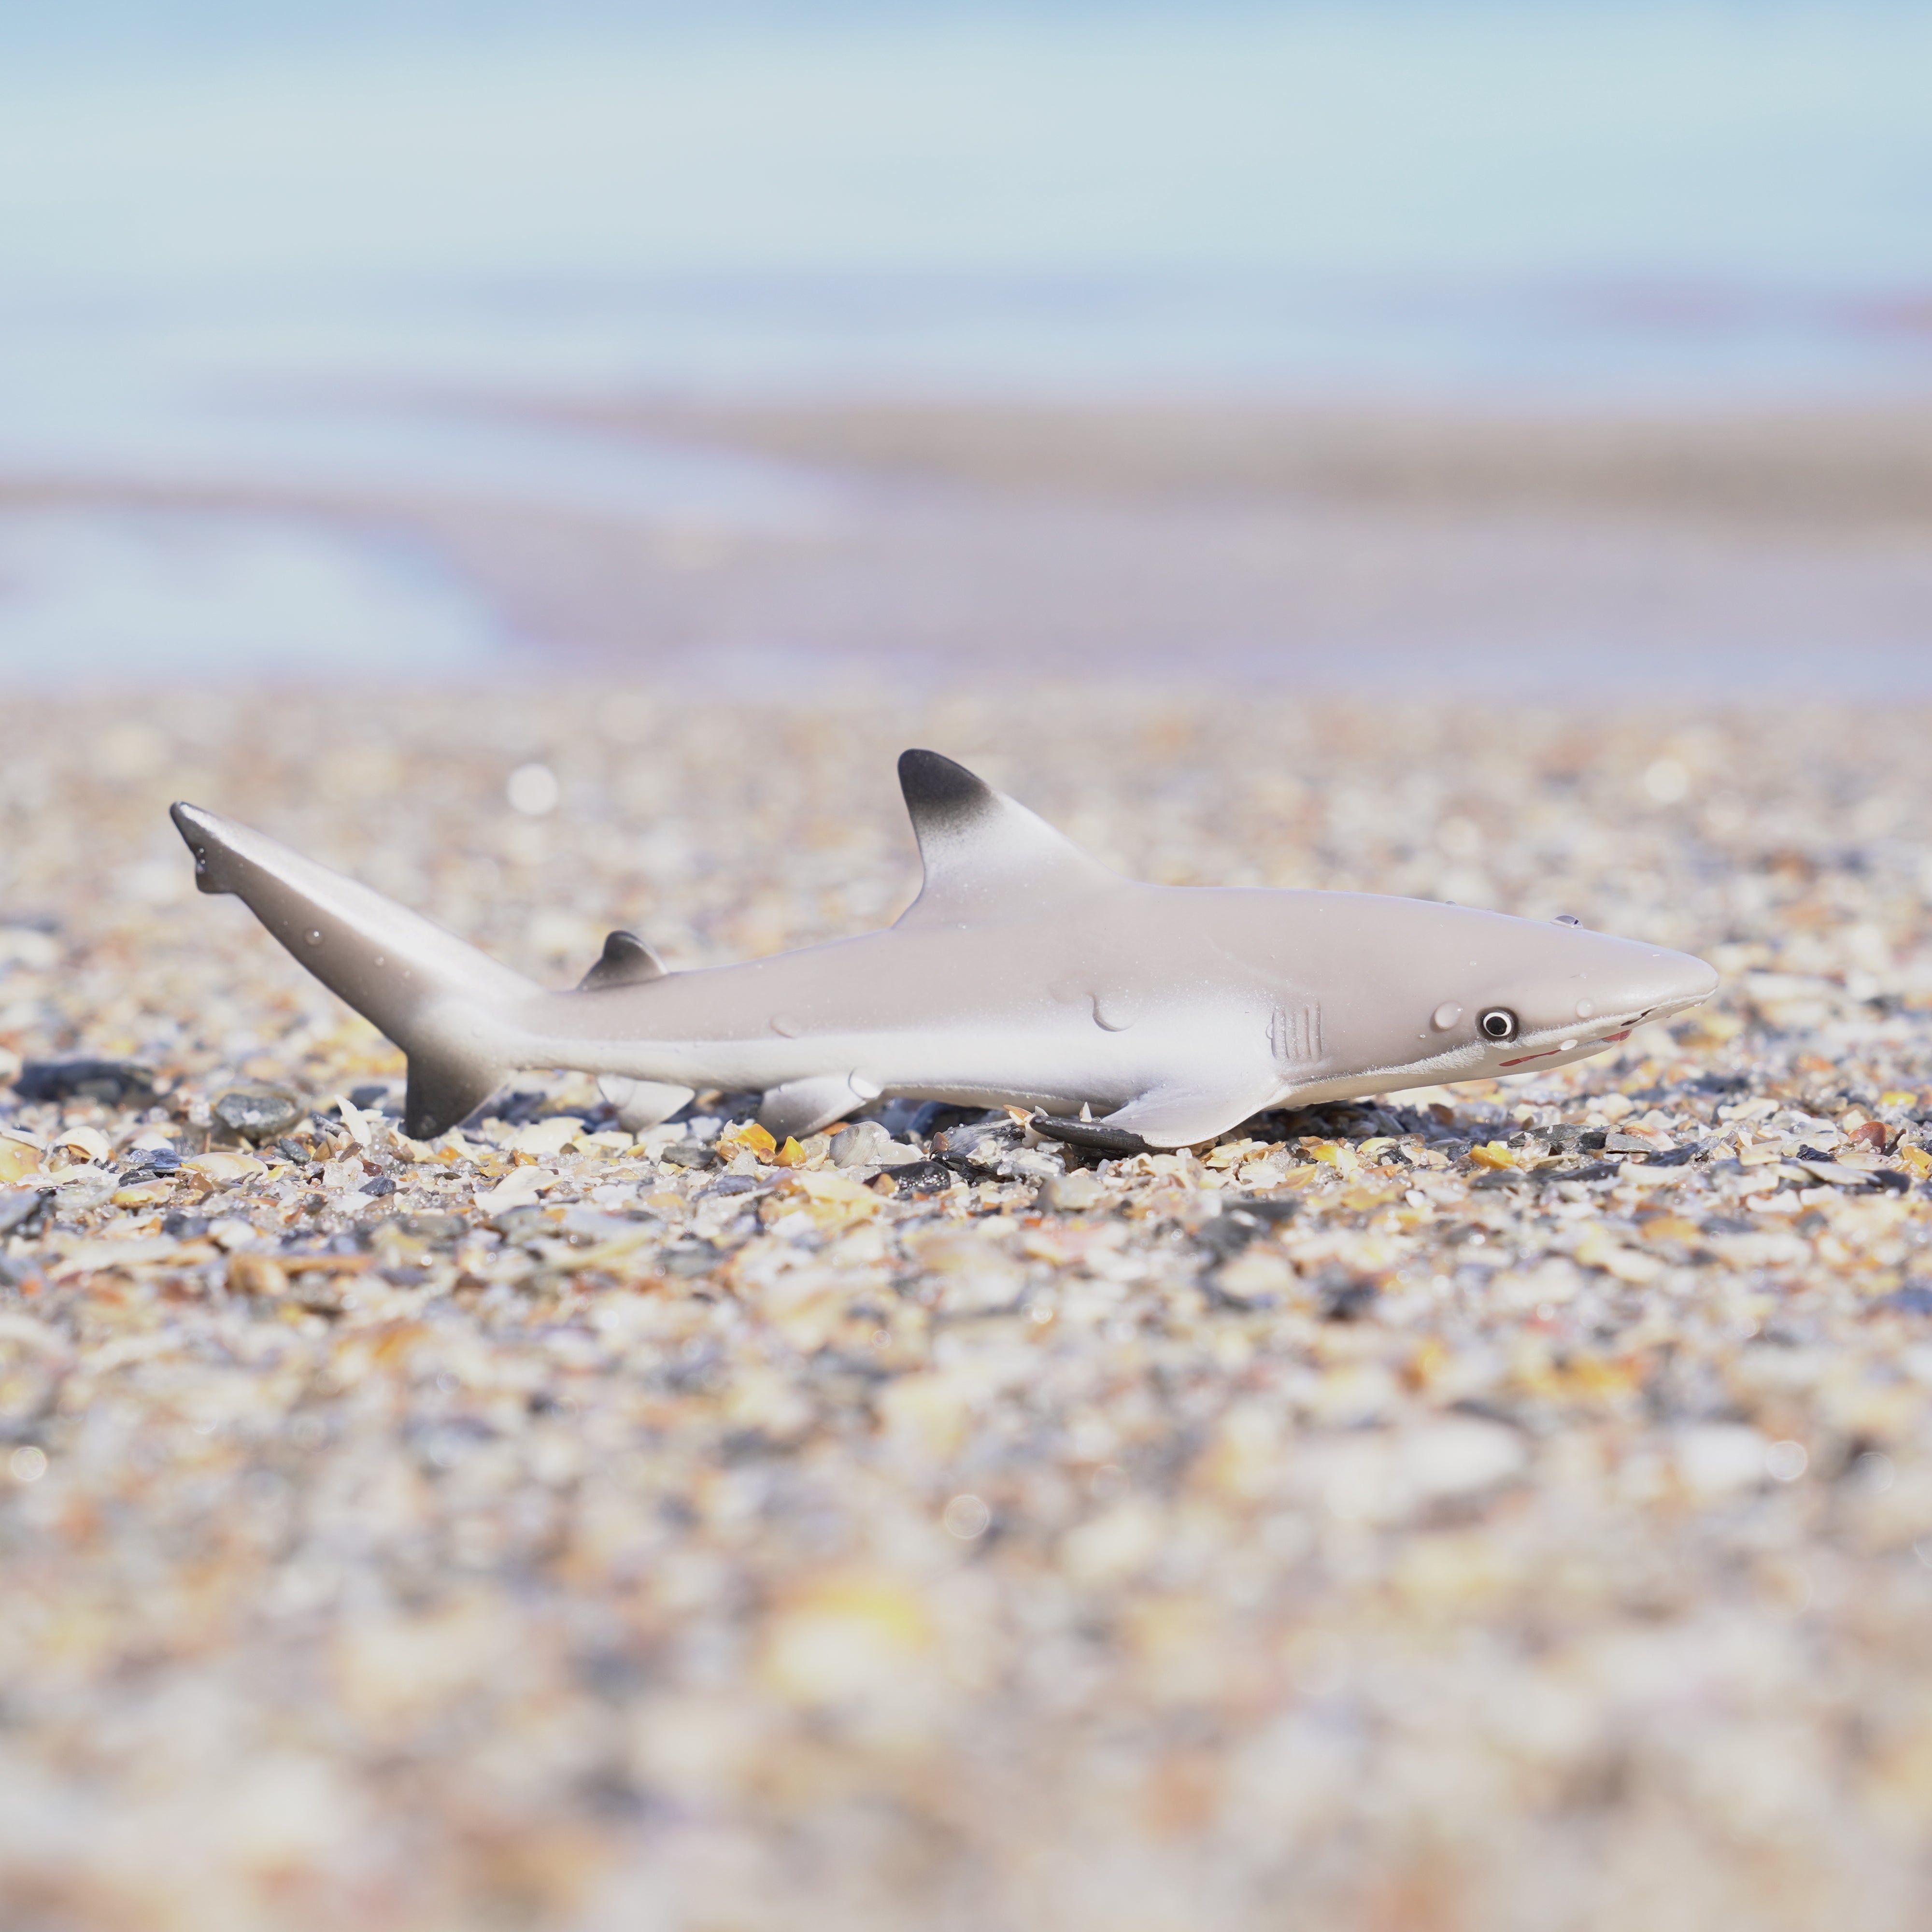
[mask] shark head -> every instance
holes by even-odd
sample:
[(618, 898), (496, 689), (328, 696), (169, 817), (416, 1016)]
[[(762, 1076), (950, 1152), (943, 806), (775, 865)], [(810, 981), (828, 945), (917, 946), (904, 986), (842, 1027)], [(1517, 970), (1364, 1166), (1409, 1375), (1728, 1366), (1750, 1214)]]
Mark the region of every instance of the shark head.
[(1419, 901), (1334, 895), (1352, 902), (1334, 921), (1340, 953), (1322, 976), (1333, 990), (1321, 1002), (1321, 1066), (1310, 1093), (1329, 1097), (1556, 1068), (1621, 1043), (1637, 1025), (1668, 1018), (1709, 998), (1718, 983), (1715, 970), (1694, 956), (1590, 931), (1568, 920), (1546, 922)]

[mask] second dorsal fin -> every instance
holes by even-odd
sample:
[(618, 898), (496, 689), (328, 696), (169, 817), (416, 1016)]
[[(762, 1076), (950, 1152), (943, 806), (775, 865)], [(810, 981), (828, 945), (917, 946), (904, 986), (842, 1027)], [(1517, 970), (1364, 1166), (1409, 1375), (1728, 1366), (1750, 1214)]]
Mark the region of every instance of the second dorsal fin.
[(634, 934), (625, 931), (614, 931), (607, 936), (602, 954), (580, 982), (578, 991), (592, 991), (650, 981), (664, 976), (667, 969), (656, 954)]
[(1052, 897), (1123, 883), (1034, 813), (994, 790), (961, 765), (930, 750), (912, 749), (902, 753), (898, 765), (902, 790), (920, 851), (925, 878), (922, 892), (900, 923), (963, 920), (1015, 899)]

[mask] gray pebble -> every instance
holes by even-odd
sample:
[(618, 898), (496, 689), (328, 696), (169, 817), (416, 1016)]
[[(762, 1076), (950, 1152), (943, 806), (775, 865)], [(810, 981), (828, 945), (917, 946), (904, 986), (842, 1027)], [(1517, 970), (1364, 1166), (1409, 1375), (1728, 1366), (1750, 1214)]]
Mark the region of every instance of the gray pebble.
[(26, 1063), (12, 1084), (22, 1100), (40, 1102), (90, 1100), (108, 1105), (148, 1105), (154, 1099), (152, 1071), (132, 1063), (86, 1059)]
[(29, 1187), (0, 1191), (0, 1236), (4, 1236), (22, 1227), (41, 1207), (45, 1191)]
[(216, 1120), (233, 1132), (258, 1143), (271, 1139), (287, 1132), (302, 1120), (306, 1109), (290, 1096), (269, 1090), (234, 1090), (219, 1096), (212, 1109)]
[(658, 1159), (663, 1165), (686, 1169), (698, 1168), (712, 1164), (716, 1158), (715, 1150), (699, 1142), (692, 1141), (674, 1144), (663, 1150)]
[(709, 1242), (698, 1241), (680, 1244), (665, 1250), (661, 1264), (665, 1274), (677, 1278), (691, 1278), (710, 1273), (722, 1258), (722, 1251)]
[(418, 1238), (440, 1242), (459, 1240), (467, 1232), (470, 1224), (463, 1216), (450, 1214), (428, 1211), (405, 1214), (395, 1218), (402, 1232)]

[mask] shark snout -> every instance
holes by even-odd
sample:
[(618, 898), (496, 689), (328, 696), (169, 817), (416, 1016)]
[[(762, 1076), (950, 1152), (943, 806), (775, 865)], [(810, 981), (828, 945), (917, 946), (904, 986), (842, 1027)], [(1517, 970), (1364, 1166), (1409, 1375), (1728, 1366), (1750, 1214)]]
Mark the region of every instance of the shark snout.
[(1594, 970), (1572, 980), (1562, 995), (1524, 1000), (1519, 1035), (1495, 1048), (1492, 1063), (1502, 1070), (1526, 1070), (1533, 1065), (1564, 1064), (1627, 1040), (1634, 1028), (1672, 1016), (1707, 999), (1716, 989), (1718, 976), (1709, 965), (1693, 956), (1610, 941), (1615, 954), (1598, 953)]
[(1646, 963), (1652, 969), (1642, 974), (1634, 990), (1633, 1007), (1648, 1018), (1679, 1012), (1708, 998), (1716, 991), (1719, 976), (1713, 967), (1694, 956), (1672, 952), (1658, 952)]
[(1574, 1018), (1568, 1011), (1550, 1014), (1538, 1030), (1572, 1033), (1580, 1030), (1592, 1036), (1604, 1036), (1606, 1026), (1626, 1028), (1670, 1016), (1703, 1002), (1716, 990), (1719, 978), (1714, 969), (1695, 956), (1654, 948), (1632, 946), (1613, 962), (1604, 961), (1583, 984), (1584, 995), (1576, 1004)]

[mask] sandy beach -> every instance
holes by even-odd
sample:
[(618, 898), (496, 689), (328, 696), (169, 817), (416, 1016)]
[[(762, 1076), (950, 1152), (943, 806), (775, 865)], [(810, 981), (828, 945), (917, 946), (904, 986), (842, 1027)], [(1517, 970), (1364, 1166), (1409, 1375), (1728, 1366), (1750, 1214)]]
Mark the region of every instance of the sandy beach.
[[(1038, 686), (1022, 699), (984, 681), (928, 698), (700, 702), (651, 684), (541, 690), (52, 698), (0, 724), (10, 838), (0, 878), (0, 1544), (7, 1564), (0, 1898), (20, 1928), (730, 1926), (1263, 1928), (1911, 1927), (1922, 1921), (1932, 1474), (1927, 1454), (1932, 1079), (1921, 712), (1598, 712)], [(609, 923), (644, 932), (679, 968), (818, 940), (890, 920), (916, 884), (890, 760), (908, 742), (968, 758), (1123, 869), (1161, 880), (1391, 890), (1586, 922), (1703, 952), (1726, 978), (1713, 1006), (1572, 1072), (1262, 1119), (1192, 1154), (1084, 1164), (1008, 1136), (981, 1152), (902, 1123), (908, 1184), (760, 1144), (730, 1096), (634, 1140), (580, 1081), (520, 1077), (483, 1118), (428, 1148), (399, 1136), (397, 1056), (310, 982), (233, 902), (198, 898), (164, 806), (185, 793), (350, 870), (556, 985), (578, 978)], [(539, 760), (556, 777), (553, 811), (514, 810), (507, 775)]]

